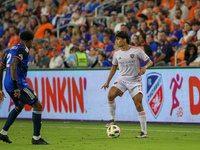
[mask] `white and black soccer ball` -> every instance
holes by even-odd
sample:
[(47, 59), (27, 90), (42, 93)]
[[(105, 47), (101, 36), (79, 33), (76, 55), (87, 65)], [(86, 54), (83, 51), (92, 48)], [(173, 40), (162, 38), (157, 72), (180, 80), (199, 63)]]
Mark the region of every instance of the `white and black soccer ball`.
[(107, 134), (109, 138), (115, 138), (119, 137), (121, 132), (120, 128), (116, 125), (110, 125), (107, 129)]

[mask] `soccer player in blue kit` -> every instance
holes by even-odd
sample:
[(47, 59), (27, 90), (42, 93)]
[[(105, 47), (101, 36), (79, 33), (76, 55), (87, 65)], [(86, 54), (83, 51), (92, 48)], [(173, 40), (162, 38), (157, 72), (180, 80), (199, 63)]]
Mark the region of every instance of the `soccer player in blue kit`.
[(43, 145), (48, 145), (49, 143), (42, 139), (40, 135), (41, 123), (42, 105), (38, 99), (38, 98), (35, 93), (29, 86), (27, 83), (26, 79), (28, 68), (27, 63), (28, 65), (29, 55), (29, 48), (31, 47), (34, 36), (32, 32), (28, 31), (25, 31), (20, 34), (20, 42), (19, 44), (12, 47), (7, 54), (7, 56), (3, 60), (0, 65), (0, 100), (3, 101), (5, 97), (2, 87), (3, 70), (6, 68), (6, 73), (5, 77), (4, 82), (5, 89), (12, 99), (14, 101), (15, 107), (10, 113), (3, 128), (0, 133), (0, 140), (1, 140), (7, 143), (12, 143), (12, 141), (8, 138), (7, 134), (8, 130), (13, 123), (24, 107), (25, 103), (33, 107), (32, 118), (34, 126), (34, 131), (32, 140), (32, 144)]

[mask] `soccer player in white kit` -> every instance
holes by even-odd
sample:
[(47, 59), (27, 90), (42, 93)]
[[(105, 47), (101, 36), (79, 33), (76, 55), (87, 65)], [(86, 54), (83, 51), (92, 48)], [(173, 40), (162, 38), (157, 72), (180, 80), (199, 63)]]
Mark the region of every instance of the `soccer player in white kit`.
[[(143, 108), (142, 101), (143, 96), (142, 91), (141, 75), (145, 73), (147, 68), (150, 68), (153, 64), (152, 62), (142, 49), (139, 48), (134, 46), (129, 45), (130, 41), (130, 35), (125, 31), (120, 31), (120, 32), (116, 34), (116, 39), (115, 43), (121, 48), (116, 49), (114, 53), (112, 63), (113, 65), (110, 71), (110, 73), (106, 82), (106, 83), (101, 87), (105, 89), (109, 87), (109, 84), (114, 75), (116, 71), (118, 66), (119, 66), (119, 75), (117, 79), (112, 86), (109, 91), (108, 98), (108, 103), (109, 111), (111, 116), (111, 120), (107, 123), (105, 127), (116, 124), (116, 117), (115, 113), (116, 109), (115, 97), (122, 95), (127, 89), (133, 100), (137, 110), (138, 111), (139, 119), (141, 127), (141, 133), (138, 137), (137, 135), (136, 138), (147, 138), (146, 114)], [(140, 60), (144, 60), (147, 64), (142, 68), (140, 68)]]

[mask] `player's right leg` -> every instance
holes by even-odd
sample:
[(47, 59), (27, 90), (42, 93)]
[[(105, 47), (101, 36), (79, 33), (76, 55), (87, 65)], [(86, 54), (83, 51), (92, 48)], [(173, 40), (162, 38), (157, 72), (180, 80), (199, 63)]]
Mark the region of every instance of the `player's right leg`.
[(113, 85), (109, 91), (108, 98), (108, 106), (111, 117), (111, 120), (104, 126), (107, 128), (111, 125), (115, 125), (116, 123), (116, 113), (115, 115), (116, 107), (115, 98), (118, 96), (123, 94), (123, 92), (116, 87), (114, 86)]
[(45, 140), (41, 138), (40, 134), (41, 126), (41, 122), (42, 124), (41, 119), (42, 109), (42, 105), (38, 99), (34, 104), (30, 105), (35, 109), (33, 109), (32, 118), (34, 126), (34, 132), (32, 140), (32, 144), (39, 145), (49, 145), (49, 143), (45, 141)]
[(137, 135), (136, 138), (148, 138), (147, 131), (147, 125), (146, 118), (146, 114), (143, 107), (142, 102), (143, 94), (141, 93), (136, 94), (133, 98), (133, 100), (135, 104), (137, 111), (138, 111), (139, 119), (141, 127), (141, 133), (138, 137)]
[(0, 133), (0, 140), (1, 140), (7, 143), (12, 143), (12, 141), (8, 138), (7, 134), (10, 127), (13, 123), (24, 107), (24, 104), (19, 101), (14, 97), (14, 93), (9, 93), (8, 91), (8, 93), (13, 100), (15, 104), (16, 107), (9, 113), (8, 117), (4, 126)]
[(32, 140), (32, 144), (45, 145), (50, 144), (48, 143), (42, 139), (40, 135), (41, 125), (42, 121), (41, 123), (42, 107), (42, 105), (38, 99), (38, 98), (35, 93), (34, 90), (29, 87), (25, 88), (21, 91), (21, 97), (24, 98), (19, 100), (21, 101), (25, 104), (27, 104), (31, 106), (32, 108), (33, 106), (32, 119), (34, 127), (34, 131)]

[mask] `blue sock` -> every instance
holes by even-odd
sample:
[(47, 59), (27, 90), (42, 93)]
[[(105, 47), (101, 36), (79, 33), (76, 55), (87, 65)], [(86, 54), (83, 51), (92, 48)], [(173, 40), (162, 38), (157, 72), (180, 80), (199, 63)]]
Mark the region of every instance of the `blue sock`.
[(33, 111), (32, 115), (32, 119), (34, 127), (34, 134), (32, 135), (36, 136), (40, 136), (41, 122), (42, 124), (41, 119), (41, 117), (42, 111)]
[(5, 124), (3, 128), (3, 130), (8, 131), (8, 130), (15, 120), (16, 118), (20, 113), (20, 111), (18, 111), (15, 107), (10, 113), (8, 116), (8, 117)]

